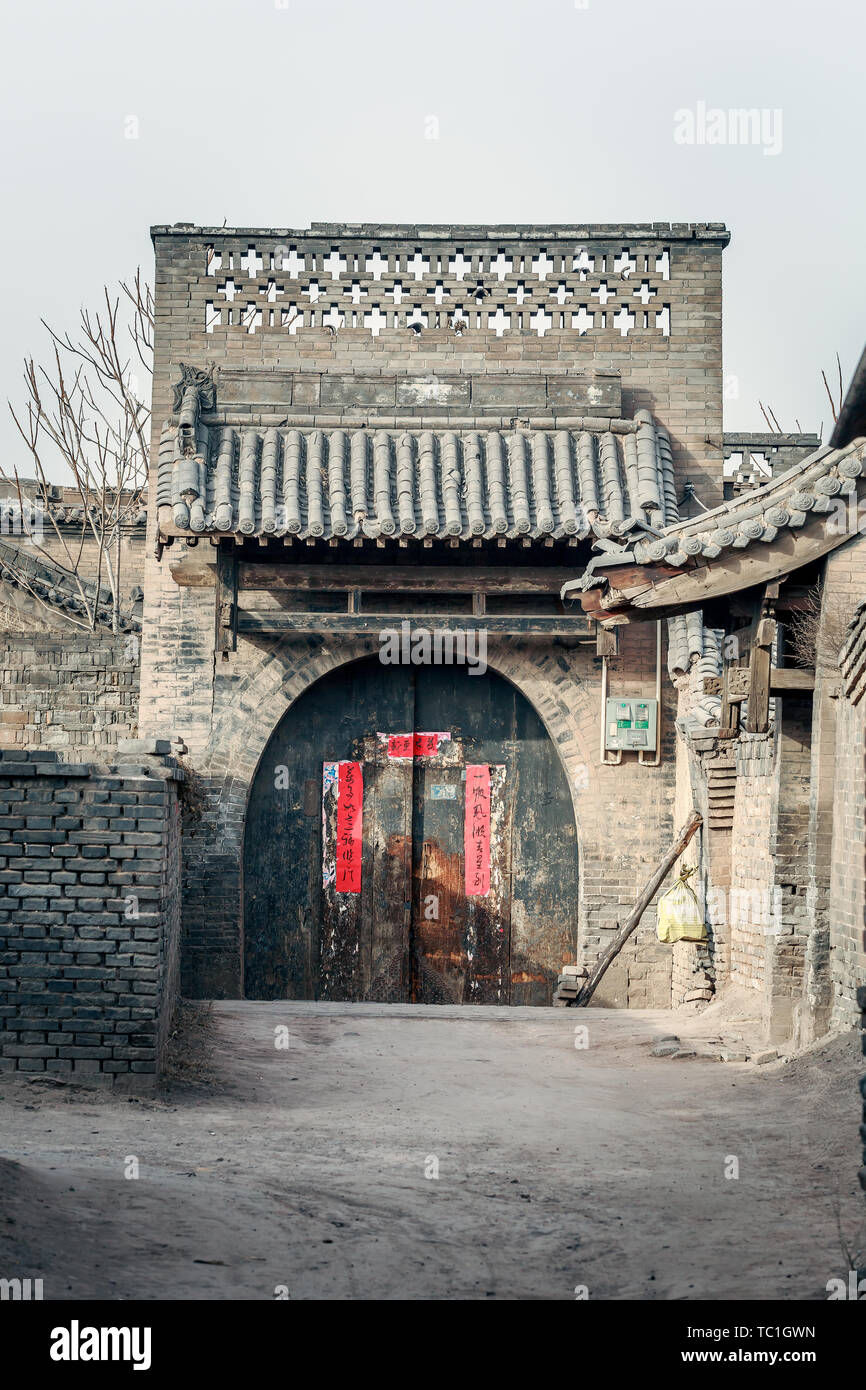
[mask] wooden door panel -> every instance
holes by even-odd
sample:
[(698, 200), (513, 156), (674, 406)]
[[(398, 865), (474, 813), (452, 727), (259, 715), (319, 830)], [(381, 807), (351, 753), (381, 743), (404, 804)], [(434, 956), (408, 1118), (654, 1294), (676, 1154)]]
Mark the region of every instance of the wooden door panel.
[(403, 1002), (409, 997), (410, 981), (409, 952), (411, 884), (412, 759), (389, 758), (386, 739), (380, 733), (364, 741), (365, 767), (369, 789), (365, 801), (365, 811), (368, 815), (369, 896), (364, 899), (365, 928), (370, 950), (369, 981), (365, 997), (384, 1002)]
[[(466, 950), (468, 965), (465, 1003), (508, 1004), (511, 997), (510, 963), (511, 851), (512, 818), (506, 765), (488, 765), (490, 782), (489, 813), (489, 886), (486, 895), (475, 895), (466, 891)], [(471, 885), (471, 872), (467, 877), (467, 891)]]
[[(365, 928), (362, 887), (370, 859), (365, 822), (364, 767), (359, 761), (346, 759), (323, 764), (322, 797), (322, 914), (319, 998), (326, 1000), (364, 1000), (368, 986), (370, 965), (369, 932)], [(348, 795), (343, 783), (345, 771), (351, 771), (353, 783), (353, 805), (361, 804), (360, 818), (360, 844), (352, 852), (354, 859), (361, 858), (361, 874), (355, 869), (356, 886), (350, 887), (339, 878), (346, 872), (347, 845), (350, 839), (344, 819)]]
[(413, 843), (412, 1000), (421, 1003), (463, 1003), (467, 972), (465, 941), (466, 921), (462, 845), (463, 809), (463, 752), (461, 740), (450, 738), (439, 746), (434, 756), (416, 759), (414, 769)]
[[(280, 721), (262, 757), (250, 794), (244, 844), (244, 928), (245, 986), (247, 997), (412, 1000), (420, 1002), (549, 1003), (559, 965), (574, 958), (577, 944), (577, 846), (569, 788), (556, 750), (527, 700), (498, 675), (471, 676), (461, 667), (385, 667), (374, 657), (336, 670), (308, 690)], [(325, 881), (324, 852), (335, 807), (323, 808), (323, 762), (360, 761), (364, 786), (360, 893), (340, 894)], [(490, 887), (485, 896), (466, 894), (464, 840), (466, 763), (490, 767)], [(409, 757), (389, 756), (388, 734), (450, 733), (447, 740), (411, 742)]]

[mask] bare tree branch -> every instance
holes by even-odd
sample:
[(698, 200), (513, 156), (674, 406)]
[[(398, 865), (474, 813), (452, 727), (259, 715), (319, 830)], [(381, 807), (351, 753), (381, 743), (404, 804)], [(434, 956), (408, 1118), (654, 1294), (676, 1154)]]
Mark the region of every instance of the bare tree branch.
[[(104, 287), (102, 305), (95, 311), (82, 307), (76, 334), (59, 333), (43, 320), (52, 344), (53, 361), (39, 366), (32, 356), (24, 362), (25, 406), (8, 405), (19, 433), (31, 457), (42, 504), (41, 526), (26, 537), (36, 552), (60, 567), (72, 581), (92, 627), (102, 618), (101, 588), (106, 583), (111, 595), (110, 622), (117, 631), (121, 605), (122, 530), (140, 510), (147, 481), (150, 379), (152, 374), (153, 297), (138, 268), (131, 285), (123, 282), (114, 296)], [(62, 527), (55, 514), (56, 490), (48, 474), (59, 466), (76, 497), (77, 534), (71, 533), (66, 515)], [(42, 526), (47, 518), (51, 532), (50, 546), (43, 543)], [(84, 562), (89, 561), (94, 580), (84, 580)], [(13, 477), (20, 498), (21, 488), (16, 469)], [(0, 461), (0, 478), (11, 479)], [(144, 376), (140, 384), (132, 363)]]
[(758, 403), (767, 425), (771, 433), (781, 432), (776, 428), (774, 427), (762, 402), (759, 399)]

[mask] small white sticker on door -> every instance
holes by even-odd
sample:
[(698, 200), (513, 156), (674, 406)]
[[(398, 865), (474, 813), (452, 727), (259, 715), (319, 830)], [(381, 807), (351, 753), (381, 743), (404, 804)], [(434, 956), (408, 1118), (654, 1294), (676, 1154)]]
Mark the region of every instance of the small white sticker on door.
[(456, 793), (457, 789), (455, 784), (433, 784), (431, 787), (431, 795), (432, 799), (456, 800)]

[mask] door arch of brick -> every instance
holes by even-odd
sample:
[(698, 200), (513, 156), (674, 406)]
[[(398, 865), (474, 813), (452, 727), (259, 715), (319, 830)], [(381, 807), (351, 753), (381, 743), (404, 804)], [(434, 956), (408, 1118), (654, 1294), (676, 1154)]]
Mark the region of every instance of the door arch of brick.
[[(266, 741), (250, 784), (243, 839), (242, 908), (245, 994), (255, 998), (373, 998), (423, 1002), (549, 1003), (558, 968), (577, 952), (578, 882), (577, 833), (571, 787), (558, 749), (532, 704), (511, 679), (495, 671), (473, 676), (463, 667), (387, 667), (371, 656), (340, 664), (311, 684), (283, 713)], [(322, 769), (341, 762), (363, 776), (363, 884), (359, 841), (354, 887), (335, 893), (336, 822), (323, 830)], [(464, 795), (468, 766), (490, 768), (490, 876), (482, 894), (471, 893), (463, 872)], [(408, 758), (390, 752), (383, 735), (426, 730), (436, 725), (435, 751)]]
[[(184, 837), (184, 939), (182, 957), (183, 988), (188, 997), (243, 998), (242, 903), (242, 860), (246, 809), (253, 780), (269, 740), (281, 718), (312, 684), (332, 670), (380, 650), (374, 638), (359, 638), (336, 645), (321, 639), (301, 639), (290, 636), (250, 646), (232, 684), (231, 697), (216, 700), (207, 743), (191, 748), (191, 760), (199, 776), (205, 812), (195, 835)], [(613, 769), (600, 769), (597, 760), (597, 700), (585, 677), (586, 664), (551, 648), (550, 643), (511, 638), (488, 639), (487, 666), (515, 686), (533, 707), (557, 750), (570, 790), (581, 870), (578, 880), (578, 959), (587, 929), (594, 931), (587, 894), (588, 876), (598, 875), (609, 862), (609, 818), (604, 808)]]

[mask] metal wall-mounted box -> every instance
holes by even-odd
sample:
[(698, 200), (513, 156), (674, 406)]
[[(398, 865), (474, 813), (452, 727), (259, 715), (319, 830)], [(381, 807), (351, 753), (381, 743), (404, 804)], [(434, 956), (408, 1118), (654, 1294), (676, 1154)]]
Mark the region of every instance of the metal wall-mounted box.
[(605, 750), (612, 750), (656, 752), (657, 747), (658, 705), (657, 699), (607, 698), (605, 713)]

